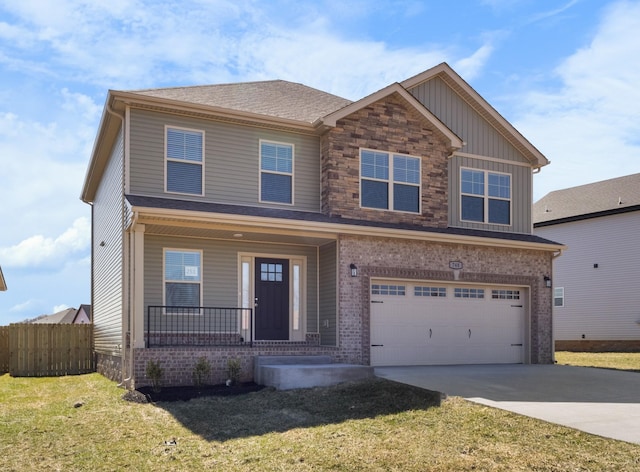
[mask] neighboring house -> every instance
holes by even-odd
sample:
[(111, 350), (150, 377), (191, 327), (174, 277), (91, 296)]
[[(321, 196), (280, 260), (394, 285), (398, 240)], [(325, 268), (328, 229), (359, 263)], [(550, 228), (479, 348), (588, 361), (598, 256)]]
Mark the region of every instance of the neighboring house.
[(33, 324), (72, 324), (77, 312), (76, 308), (69, 308), (60, 311), (54, 314), (39, 317), (31, 322)]
[(640, 173), (552, 192), (534, 204), (534, 233), (542, 237), (560, 241), (568, 247), (561, 257), (554, 261), (553, 281), (554, 289), (554, 327), (556, 350), (603, 351), (640, 350), (640, 250), (638, 244), (640, 232)]
[(244, 377), (250, 377), (254, 355), (329, 354), (334, 361), (370, 365), (552, 362), (551, 290), (544, 284), (552, 269), (552, 257), (564, 247), (532, 234), (532, 174), (549, 161), (445, 63), (407, 80), (394, 84), (354, 102), (296, 83), (272, 81), (131, 91), (109, 91), (82, 193), (82, 200), (92, 205), (93, 228), (92, 301), (98, 371), (131, 387), (148, 383), (144, 373), (149, 359), (165, 365), (165, 384), (190, 383), (194, 364), (203, 355), (212, 363), (214, 381), (223, 381), (228, 358), (241, 359)]
[(54, 314), (41, 316), (28, 322), (38, 324), (86, 324), (90, 323), (91, 305), (80, 305), (79, 309), (70, 308), (62, 310)]
[(91, 305), (83, 304), (77, 310), (73, 320), (73, 324), (87, 324), (91, 323)]
[(7, 289), (6, 281), (5, 280), (2, 271), (1, 266), (0, 268), (0, 291), (6, 291)]

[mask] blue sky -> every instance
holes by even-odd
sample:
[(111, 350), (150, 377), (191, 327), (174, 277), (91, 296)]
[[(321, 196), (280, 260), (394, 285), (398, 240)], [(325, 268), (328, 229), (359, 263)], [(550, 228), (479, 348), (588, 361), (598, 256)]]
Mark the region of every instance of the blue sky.
[(108, 88), (119, 90), (274, 79), (296, 81), (354, 100), (394, 82), (401, 81), (445, 60), (553, 162), (534, 178), (535, 200), (552, 191), (640, 171), (640, 1), (566, 0), (479, 0), (475, 1), (353, 0), (201, 0), (197, 1), (115, 0), (104, 2), (82, 0), (0, 0), (0, 262), (9, 290), (0, 294), (0, 326), (90, 302), (90, 208), (78, 199)]

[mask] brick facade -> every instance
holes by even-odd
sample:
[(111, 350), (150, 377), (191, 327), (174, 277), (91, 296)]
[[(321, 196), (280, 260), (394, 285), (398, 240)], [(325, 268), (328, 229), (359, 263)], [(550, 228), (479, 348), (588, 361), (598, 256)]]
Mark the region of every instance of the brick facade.
[[(336, 126), (323, 136), (321, 142), (322, 212), (329, 215), (373, 221), (384, 221), (390, 223), (422, 224), (433, 227), (448, 227), (448, 170), (447, 157), (449, 153), (445, 141), (430, 129), (431, 125), (419, 113), (396, 93), (384, 99), (360, 110), (339, 121)], [(372, 149), (421, 157), (422, 191), (421, 215), (364, 208), (360, 208), (360, 148)]]
[[(463, 261), (464, 267), (460, 274), (460, 281), (487, 284), (506, 284), (527, 287), (531, 299), (529, 316), (530, 336), (528, 340), (529, 359), (531, 363), (552, 363), (552, 341), (551, 289), (544, 287), (543, 276), (551, 273), (551, 253), (539, 251), (436, 243), (406, 240), (366, 237), (342, 236), (339, 241), (339, 324), (340, 353), (348, 362), (366, 364), (370, 362), (370, 341), (369, 285), (371, 278), (394, 278), (419, 280), (454, 281), (453, 271), (448, 268), (450, 260)], [(350, 263), (355, 263), (359, 270), (359, 277), (351, 277), (349, 271)]]

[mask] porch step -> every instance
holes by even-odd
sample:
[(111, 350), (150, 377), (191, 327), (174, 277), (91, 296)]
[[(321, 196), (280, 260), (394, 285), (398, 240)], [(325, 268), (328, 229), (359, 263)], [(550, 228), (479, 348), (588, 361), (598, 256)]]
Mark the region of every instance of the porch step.
[(259, 384), (273, 387), (279, 390), (328, 386), (348, 381), (363, 380), (374, 376), (373, 367), (360, 365), (332, 363), (330, 356), (255, 356), (254, 361), (254, 381)]

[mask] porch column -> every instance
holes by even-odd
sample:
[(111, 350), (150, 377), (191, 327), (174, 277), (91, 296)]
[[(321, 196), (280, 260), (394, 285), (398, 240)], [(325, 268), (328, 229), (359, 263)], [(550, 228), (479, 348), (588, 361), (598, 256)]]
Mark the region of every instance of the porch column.
[(136, 224), (134, 228), (133, 259), (133, 265), (132, 270), (133, 274), (133, 288), (132, 292), (133, 304), (133, 318), (132, 322), (133, 326), (133, 335), (132, 344), (134, 348), (145, 348), (144, 337), (144, 322), (145, 318), (144, 301), (144, 242), (145, 224)]

